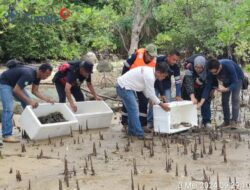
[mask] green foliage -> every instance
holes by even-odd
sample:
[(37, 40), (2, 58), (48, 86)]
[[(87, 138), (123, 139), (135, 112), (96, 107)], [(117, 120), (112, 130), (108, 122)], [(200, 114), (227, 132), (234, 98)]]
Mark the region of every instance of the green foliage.
[(250, 62), (250, 41), (239, 41), (241, 42), (237, 42), (237, 45), (235, 49), (235, 56), (238, 58), (236, 59), (240, 59), (244, 62), (242, 63), (246, 63), (249, 64)]
[[(61, 58), (66, 59), (80, 58), (82, 54), (86, 53), (89, 50), (97, 50), (101, 52), (108, 49), (110, 51), (114, 51), (117, 47), (113, 39), (112, 30), (111, 26), (116, 19), (116, 15), (110, 6), (103, 6), (100, 10), (95, 7), (92, 7), (82, 3), (78, 4), (67, 3), (66, 7), (71, 11), (71, 15), (66, 21), (60, 20), (59, 10), (66, 5), (63, 2), (53, 3), (53, 0), (41, 1), (36, 0), (30, 1), (24, 0), (12, 5), (15, 7), (15, 13), (19, 12), (21, 16), (28, 12), (28, 13), (32, 14), (32, 17), (39, 16), (44, 16), (54, 14), (60, 22), (59, 24), (28, 23), (23, 20), (16, 19), (14, 23), (8, 23), (8, 19), (4, 18), (4, 16), (0, 17), (2, 23), (4, 23), (4, 27), (0, 27), (0, 31), (2, 34), (0, 37), (1, 47), (4, 53), (4, 57), (9, 58), (13, 57), (27, 59), (41, 59), (50, 58), (57, 59)], [(8, 8), (7, 4), (0, 7), (3, 11), (3, 15), (8, 14)]]
[[(37, 59), (51, 58), (56, 59), (70, 59), (79, 58), (88, 51), (122, 53), (126, 52), (125, 49), (129, 49), (130, 43), (133, 15), (134, 1), (128, 0), (99, 0), (77, 1), (73, 3), (67, 0), (58, 1), (52, 0), (24, 0), (20, 1), (12, 0), (1, 0), (0, 5), (0, 59), (14, 58)], [(219, 55), (233, 55), (241, 62), (248, 63), (250, 56), (250, 13), (249, 9), (250, 5), (250, 0), (240, 0), (234, 1), (216, 0), (153, 0), (154, 7), (152, 16), (146, 22), (140, 34), (140, 47), (152, 42), (156, 43), (160, 51), (168, 51), (172, 49), (187, 50), (190, 54), (196, 52), (213, 53)], [(29, 24), (22, 21), (11, 23), (4, 16), (8, 13), (9, 5), (13, 5), (16, 12), (23, 14), (30, 13), (34, 16), (45, 16), (53, 13), (61, 22), (57, 24), (47, 24), (37, 23)], [(64, 6), (71, 11), (70, 17), (64, 21), (60, 19), (59, 12)], [(142, 12), (148, 11), (148, 6), (151, 0), (141, 0)]]
[(244, 70), (245, 72), (250, 73), (250, 64), (249, 64), (245, 66)]

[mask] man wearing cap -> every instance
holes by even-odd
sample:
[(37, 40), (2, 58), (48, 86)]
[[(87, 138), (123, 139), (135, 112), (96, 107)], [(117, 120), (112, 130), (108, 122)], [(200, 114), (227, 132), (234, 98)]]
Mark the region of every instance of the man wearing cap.
[(53, 79), (54, 84), (55, 82), (56, 89), (58, 93), (59, 98), (59, 102), (62, 103), (66, 102), (66, 97), (73, 111), (75, 112), (77, 111), (77, 107), (74, 102), (72, 98), (72, 94), (74, 97), (76, 102), (77, 101), (84, 101), (84, 96), (82, 92), (80, 87), (84, 80), (86, 80), (89, 90), (96, 100), (100, 100), (101, 98), (97, 96), (97, 95), (91, 82), (91, 73), (93, 73), (93, 65), (91, 62), (87, 61), (71, 61), (67, 63), (60, 66), (58, 70)]
[[(150, 44), (145, 47), (147, 48), (141, 48), (135, 51), (135, 53), (130, 56), (124, 63), (122, 74), (124, 74), (128, 71), (135, 68), (142, 66), (144, 66), (155, 67), (156, 63), (157, 52), (157, 48), (154, 44)], [(136, 91), (139, 104), (139, 112), (141, 125), (144, 129), (145, 132), (151, 132), (151, 130), (147, 128), (147, 110), (148, 100), (142, 92), (137, 92)], [(122, 120), (121, 122), (123, 126), (123, 131), (126, 131), (128, 125), (128, 121), (127, 117), (128, 115), (125, 107), (123, 104), (122, 111)]]

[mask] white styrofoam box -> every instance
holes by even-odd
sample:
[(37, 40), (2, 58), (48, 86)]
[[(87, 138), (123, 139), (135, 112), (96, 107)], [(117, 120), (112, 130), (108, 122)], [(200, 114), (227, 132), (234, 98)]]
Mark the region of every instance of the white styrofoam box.
[[(72, 126), (72, 129), (78, 125), (78, 122), (76, 118), (72, 112), (69, 108), (65, 103), (56, 103), (52, 105), (53, 104), (45, 103), (41, 103), (37, 108), (33, 109), (32, 108), (31, 106), (27, 106), (21, 115), (20, 120), (20, 124), (22, 129), (25, 130), (31, 140), (38, 140), (45, 139), (49, 137), (54, 137), (66, 135), (70, 134), (70, 129)], [(63, 114), (63, 117), (68, 121), (62, 122), (53, 123), (45, 124), (41, 124), (38, 118), (38, 117), (43, 116), (45, 116), (54, 112), (59, 112)]]
[(154, 130), (155, 132), (166, 133), (170, 133), (168, 134), (179, 132), (186, 130), (187, 130), (191, 127), (183, 127), (185, 126), (178, 128), (172, 128), (172, 125), (183, 123), (188, 123), (192, 125), (190, 126), (197, 126), (198, 124), (197, 111), (196, 105), (193, 104), (192, 101), (175, 101), (168, 103), (168, 104), (170, 108), (169, 112), (164, 111), (159, 105), (154, 105), (153, 109), (154, 121)]
[[(75, 103), (77, 107), (77, 111), (78, 112), (74, 113), (78, 121), (78, 124), (84, 129), (86, 129), (86, 125), (88, 125), (88, 129), (102, 128), (106, 128), (110, 126), (112, 118), (113, 112), (111, 108), (103, 101), (84, 101), (82, 102), (75, 102)], [(73, 128), (74, 130), (78, 130), (79, 128), (78, 126), (77, 128)]]

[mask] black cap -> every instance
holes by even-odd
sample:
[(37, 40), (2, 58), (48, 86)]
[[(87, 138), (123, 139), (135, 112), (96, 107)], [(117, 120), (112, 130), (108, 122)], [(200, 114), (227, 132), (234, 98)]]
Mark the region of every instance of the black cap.
[(80, 68), (84, 68), (88, 73), (93, 73), (93, 64), (91, 62), (87, 61), (82, 61), (80, 65)]

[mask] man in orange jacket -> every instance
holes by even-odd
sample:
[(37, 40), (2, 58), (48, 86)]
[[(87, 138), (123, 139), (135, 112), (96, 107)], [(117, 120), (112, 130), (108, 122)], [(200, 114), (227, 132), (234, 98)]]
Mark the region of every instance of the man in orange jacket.
[[(154, 44), (150, 44), (145, 47), (147, 48), (141, 48), (135, 51), (135, 53), (130, 56), (124, 63), (122, 74), (124, 74), (128, 71), (132, 69), (136, 68), (140, 66), (144, 66), (155, 67), (156, 63), (157, 52), (157, 48)], [(147, 110), (148, 100), (142, 92), (136, 92), (138, 100), (139, 106), (139, 113), (141, 125), (146, 133), (151, 132), (151, 130), (147, 128)], [(122, 111), (122, 120), (121, 122), (123, 126), (123, 131), (127, 130), (128, 123), (127, 118), (128, 115), (125, 107), (123, 104)]]

